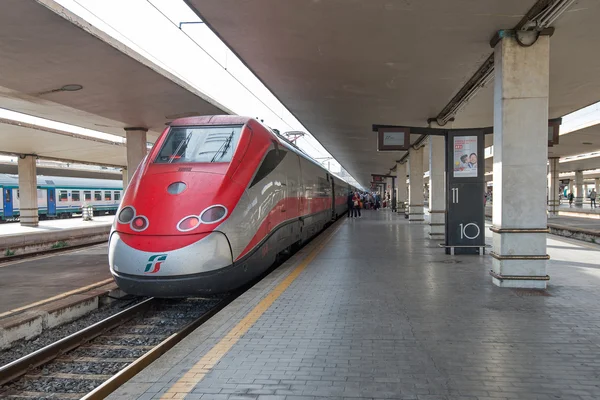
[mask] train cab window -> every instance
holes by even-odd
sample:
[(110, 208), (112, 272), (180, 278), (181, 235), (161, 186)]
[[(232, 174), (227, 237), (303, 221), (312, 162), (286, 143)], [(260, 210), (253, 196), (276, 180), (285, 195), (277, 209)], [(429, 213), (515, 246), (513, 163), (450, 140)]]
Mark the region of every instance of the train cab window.
[(166, 164), (171, 163), (206, 163), (229, 162), (231, 161), (241, 133), (242, 126), (199, 126), (195, 127), (172, 127), (169, 132), (164, 144), (154, 162)]
[(94, 191), (94, 200), (97, 201), (101, 201), (102, 199), (102, 192), (100, 191)]
[(104, 200), (107, 201), (111, 201), (112, 199), (112, 195), (110, 191), (105, 191), (104, 194)]
[(68, 201), (68, 195), (66, 190), (63, 190), (59, 191), (59, 200), (60, 202), (64, 202)]
[(80, 191), (72, 191), (71, 196), (72, 201), (80, 201)]
[(250, 186), (251, 187), (253, 186), (273, 171), (281, 162), (288, 152), (280, 149), (273, 149), (268, 152), (258, 170), (253, 181)]
[(87, 201), (91, 201), (91, 191), (84, 191), (84, 200)]
[(120, 193), (119, 191), (115, 191), (114, 194), (114, 199), (115, 201), (119, 201), (120, 199)]

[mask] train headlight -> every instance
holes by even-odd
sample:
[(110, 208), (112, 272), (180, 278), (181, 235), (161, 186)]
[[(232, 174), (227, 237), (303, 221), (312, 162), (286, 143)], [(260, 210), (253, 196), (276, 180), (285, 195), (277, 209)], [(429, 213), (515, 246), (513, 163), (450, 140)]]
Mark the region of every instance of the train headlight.
[(144, 230), (148, 227), (149, 223), (147, 218), (143, 216), (137, 216), (131, 221), (130, 226), (132, 230), (139, 232)]
[(202, 223), (208, 224), (212, 224), (220, 221), (224, 219), (227, 214), (227, 210), (224, 206), (220, 205), (216, 205), (209, 207), (203, 211), (200, 215), (200, 219)]
[(123, 224), (128, 224), (134, 219), (136, 211), (130, 206), (128, 206), (123, 208), (120, 212), (118, 216), (118, 222), (122, 223)]
[(193, 216), (188, 216), (184, 218), (178, 223), (177, 228), (178, 230), (183, 231), (189, 231), (195, 228), (199, 225), (200, 225), (200, 220), (198, 216), (192, 215)]
[(181, 193), (185, 190), (187, 186), (184, 182), (174, 182), (167, 187), (167, 191), (169, 194), (176, 195)]

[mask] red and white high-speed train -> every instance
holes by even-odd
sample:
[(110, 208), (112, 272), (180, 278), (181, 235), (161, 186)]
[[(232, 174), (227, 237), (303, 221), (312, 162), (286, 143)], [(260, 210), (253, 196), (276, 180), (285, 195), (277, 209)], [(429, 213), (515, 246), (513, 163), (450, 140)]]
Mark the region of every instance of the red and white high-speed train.
[(234, 116), (203, 116), (178, 119), (172, 122), (136, 171), (124, 195), (109, 238), (109, 260), (111, 272), (119, 287), (129, 294), (162, 297), (183, 297), (230, 291), (243, 285), (264, 272), (275, 260), (278, 254), (307, 240), (319, 232), (327, 224), (347, 211), (347, 196), (352, 187), (328, 171), (253, 118)]

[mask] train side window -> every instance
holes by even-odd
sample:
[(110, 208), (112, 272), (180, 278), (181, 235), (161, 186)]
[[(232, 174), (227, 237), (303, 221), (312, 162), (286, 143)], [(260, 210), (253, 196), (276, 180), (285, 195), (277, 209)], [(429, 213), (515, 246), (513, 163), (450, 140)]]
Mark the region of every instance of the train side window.
[(111, 201), (112, 199), (112, 195), (110, 191), (105, 191), (104, 193), (104, 197), (105, 201)]
[(249, 187), (252, 187), (269, 174), (277, 167), (286, 156), (287, 152), (280, 149), (275, 151), (275, 149), (268, 152), (258, 170), (253, 181)]
[(20, 199), (20, 191), (21, 190), (17, 189), (17, 194), (16, 192), (17, 199)]
[(119, 201), (120, 199), (120, 193), (119, 191), (115, 191), (114, 194), (114, 199), (115, 201)]
[(102, 199), (102, 192), (100, 191), (94, 191), (94, 200), (97, 201), (101, 201)]
[(59, 191), (59, 202), (68, 201), (68, 195), (66, 190), (63, 190)]
[(91, 201), (91, 191), (84, 191), (84, 197), (85, 201)]
[(5, 192), (5, 203), (10, 203), (11, 199), (10, 193), (10, 189), (6, 189)]
[(72, 191), (71, 195), (72, 201), (80, 201), (80, 191)]

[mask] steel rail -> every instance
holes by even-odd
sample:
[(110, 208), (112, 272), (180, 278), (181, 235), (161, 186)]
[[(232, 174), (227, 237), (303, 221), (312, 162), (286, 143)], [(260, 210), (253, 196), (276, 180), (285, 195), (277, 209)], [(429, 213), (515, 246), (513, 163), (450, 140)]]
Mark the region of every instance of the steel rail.
[(80, 400), (99, 400), (104, 399), (149, 365), (160, 357), (200, 326), (238, 297), (240, 293), (236, 293), (228, 296), (198, 318), (185, 326), (179, 331), (171, 335), (151, 350), (130, 364), (82, 398)]
[(157, 301), (153, 298), (149, 298), (120, 312), (94, 324), (70, 335), (10, 363), (0, 367), (0, 386), (4, 385), (24, 375), (31, 370), (47, 363), (59, 356), (82, 345), (133, 318), (141, 312), (146, 310)]

